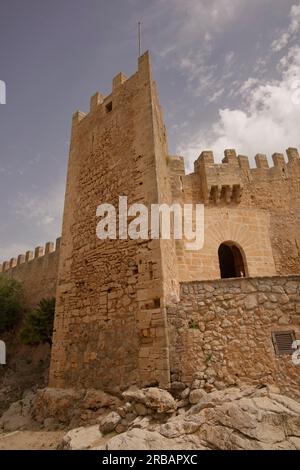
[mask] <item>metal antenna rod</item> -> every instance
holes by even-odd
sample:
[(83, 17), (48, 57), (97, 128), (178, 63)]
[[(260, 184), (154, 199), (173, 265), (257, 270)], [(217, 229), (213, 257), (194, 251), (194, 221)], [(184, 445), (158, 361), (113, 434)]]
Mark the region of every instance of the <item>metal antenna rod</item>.
[(138, 42), (139, 54), (139, 58), (141, 55), (141, 23), (139, 20), (138, 25)]

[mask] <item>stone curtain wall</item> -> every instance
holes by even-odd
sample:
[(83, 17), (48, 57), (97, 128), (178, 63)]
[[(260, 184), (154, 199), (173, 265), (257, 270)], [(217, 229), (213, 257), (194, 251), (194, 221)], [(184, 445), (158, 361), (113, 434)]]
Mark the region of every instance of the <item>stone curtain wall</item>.
[(57, 239), (56, 244), (48, 242), (45, 247), (37, 247), (34, 251), (29, 251), (24, 255), (19, 255), (17, 259), (13, 258), (8, 262), (3, 263), (0, 267), (0, 275), (15, 279), (21, 282), (23, 286), (26, 307), (34, 307), (44, 298), (48, 298), (55, 297), (56, 293), (57, 279), (60, 250), (60, 239)]
[(273, 166), (269, 166), (266, 155), (256, 155), (256, 168), (251, 168), (247, 157), (239, 155), (233, 150), (225, 150), (225, 157), (221, 163), (216, 163), (218, 155), (214, 158), (213, 152), (204, 151), (194, 165), (194, 173), (185, 175), (183, 158), (171, 156), (169, 168), (174, 200), (189, 203), (205, 203), (205, 244), (203, 250), (196, 252), (188, 252), (182, 243), (177, 242), (177, 253), (179, 277), (180, 282), (214, 279), (219, 277), (218, 249), (220, 244), (227, 241), (235, 242), (245, 253), (247, 268), (250, 277), (280, 275), (298, 274), (300, 263), (300, 158), (297, 150), (290, 148), (287, 152), (287, 157), (281, 154), (273, 154)]
[(246, 274), (252, 277), (261, 276), (269, 276), (276, 275), (276, 270), (271, 247), (269, 225), (270, 227), (270, 216), (267, 212), (255, 209), (246, 209), (242, 207), (234, 207), (229, 209), (225, 207), (221, 208), (207, 207), (206, 205), (204, 215), (205, 230), (204, 233), (204, 248), (198, 251), (187, 251), (180, 240), (177, 244), (177, 256), (179, 271), (180, 282), (202, 280), (217, 279), (221, 277), (218, 250), (221, 244), (226, 241), (232, 241), (240, 248), (243, 253), (245, 262)]
[(291, 356), (275, 356), (271, 333), (275, 331), (295, 331), (297, 339), (300, 339), (300, 276), (289, 276), (287, 277), (269, 277), (246, 279), (235, 279), (216, 281), (181, 283), (181, 302), (168, 306), (168, 313), (171, 377), (172, 381), (182, 381), (190, 386), (194, 380), (198, 380), (197, 386), (212, 389), (245, 382), (256, 384), (275, 384), (288, 394), (299, 394), (300, 378), (300, 366), (293, 365)]

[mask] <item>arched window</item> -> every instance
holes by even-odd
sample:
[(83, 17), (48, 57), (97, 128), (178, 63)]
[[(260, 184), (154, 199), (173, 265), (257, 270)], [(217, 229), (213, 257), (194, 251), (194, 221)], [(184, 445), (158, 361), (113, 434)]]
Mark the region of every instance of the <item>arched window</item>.
[(219, 260), (220, 268), (221, 278), (234, 278), (245, 277), (246, 273), (244, 261), (243, 256), (240, 249), (234, 244), (230, 242), (226, 242), (221, 244), (218, 251)]

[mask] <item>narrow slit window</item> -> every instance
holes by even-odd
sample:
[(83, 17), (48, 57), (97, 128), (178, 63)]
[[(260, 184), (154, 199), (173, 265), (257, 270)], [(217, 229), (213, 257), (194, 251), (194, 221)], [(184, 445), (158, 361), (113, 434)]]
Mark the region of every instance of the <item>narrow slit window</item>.
[(111, 112), (113, 107), (112, 102), (109, 102), (106, 106), (106, 111), (107, 113)]

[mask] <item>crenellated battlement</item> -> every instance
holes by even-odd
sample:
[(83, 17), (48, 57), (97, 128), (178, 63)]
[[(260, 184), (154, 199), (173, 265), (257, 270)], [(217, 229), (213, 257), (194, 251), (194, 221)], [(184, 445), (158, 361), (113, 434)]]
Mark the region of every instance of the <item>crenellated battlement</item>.
[(138, 71), (128, 78), (124, 73), (120, 72), (113, 78), (112, 83), (112, 93), (106, 96), (99, 92), (96, 92), (90, 99), (90, 108), (88, 113), (77, 110), (73, 115), (72, 125), (76, 125), (88, 117), (92, 117), (95, 112), (105, 115), (106, 114), (110, 114), (114, 109), (114, 108), (117, 103), (119, 94), (122, 90), (122, 86), (127, 82), (133, 79), (138, 76), (142, 78), (144, 71), (149, 72), (149, 53), (145, 52), (138, 60)]
[(38, 246), (32, 251), (28, 251), (24, 254), (17, 255), (17, 258), (12, 258), (8, 261), (3, 262), (0, 266), (0, 273), (2, 273), (19, 268), (22, 265), (33, 262), (38, 259), (46, 257), (52, 253), (59, 254), (60, 246), (60, 238), (57, 238), (55, 243), (51, 242), (47, 242), (44, 247), (42, 246)]
[(226, 164), (235, 167), (239, 167), (244, 170), (265, 169), (269, 169), (286, 166), (290, 163), (299, 162), (299, 153), (297, 148), (289, 148), (286, 150), (287, 158), (287, 162), (283, 153), (275, 153), (272, 155), (273, 167), (270, 167), (267, 155), (263, 154), (258, 154), (254, 157), (256, 166), (257, 167), (250, 167), (249, 156), (239, 155), (238, 156), (235, 149), (224, 150), (224, 156), (222, 163), (215, 163), (214, 153), (211, 151), (203, 151), (195, 162), (194, 165), (194, 169), (195, 173), (199, 172), (199, 168), (208, 167), (214, 167), (225, 173)]
[[(300, 161), (298, 149), (288, 148), (286, 157), (279, 152), (272, 155), (273, 164), (265, 154), (256, 154), (254, 167), (247, 156), (238, 154), (234, 149), (226, 149), (222, 161), (215, 159), (212, 151), (203, 151), (194, 164), (194, 172), (186, 175), (183, 157), (169, 155), (166, 131), (148, 53), (139, 57), (137, 71), (128, 78), (122, 72), (113, 77), (111, 93), (106, 96), (97, 91), (91, 98), (88, 113), (77, 111), (73, 116), (61, 241), (50, 242), (0, 264), (0, 277), (22, 282), (25, 309), (34, 307), (44, 298), (57, 297), (49, 385), (56, 388), (124, 390), (131, 386), (145, 387), (155, 385), (169, 390), (171, 380), (192, 382), (194, 371), (213, 369), (211, 377), (219, 377), (221, 386), (209, 378), (207, 385), (221, 389), (226, 381), (233, 385), (244, 376), (258, 382), (265, 370), (273, 384), (286, 368), (281, 358), (275, 358), (271, 340), (273, 331), (295, 330), (299, 336), (299, 322), (295, 315), (299, 311), (299, 278), (283, 278), (274, 276), (299, 274), (300, 258)], [(116, 205), (121, 194), (128, 198), (128, 207), (137, 202), (151, 209), (151, 204), (164, 204), (164, 208), (177, 203), (189, 204), (194, 209), (187, 221), (192, 223), (197, 242), (199, 228), (203, 236), (203, 246), (190, 249), (195, 243), (188, 244), (174, 236), (177, 214), (171, 215), (172, 237), (122, 237), (104, 240), (96, 236), (96, 209), (101, 202)], [(217, 353), (217, 349), (222, 352), (220, 374), (217, 360), (208, 366), (205, 356)], [(254, 351), (256, 363), (266, 365), (256, 370), (249, 363), (249, 350)], [(237, 348), (237, 342), (249, 336), (251, 348)], [(287, 382), (298, 374), (291, 366), (283, 378)], [(219, 331), (220, 341), (216, 346), (210, 339)], [(203, 222), (196, 204), (205, 205)], [(258, 333), (263, 331), (264, 337), (252, 347)], [(222, 366), (230, 363), (228, 370)]]
[(243, 184), (239, 169), (239, 162), (235, 150), (225, 150), (224, 155), (225, 155), (221, 164), (215, 164), (213, 152), (209, 151), (202, 152), (200, 156), (194, 165), (195, 173), (199, 174), (201, 179), (203, 195), (205, 203), (213, 202), (218, 205), (223, 199), (226, 203), (235, 202), (239, 204), (243, 189)]
[(270, 166), (266, 154), (257, 154), (255, 157), (255, 167), (250, 166), (249, 157), (242, 155), (237, 155), (235, 149), (225, 150), (222, 163), (215, 163), (214, 155), (212, 151), (203, 151), (194, 164), (194, 172), (200, 176), (202, 185), (203, 195), (205, 203), (213, 202), (218, 204), (222, 201), (229, 203), (240, 203), (245, 184), (255, 184), (256, 181), (269, 180), (271, 183), (273, 180), (293, 178), (300, 176), (300, 161), (298, 149), (290, 148), (286, 150), (287, 157), (287, 161), (282, 153), (278, 153), (272, 154), (273, 166)]
[(60, 238), (58, 238), (55, 243), (51, 242), (47, 242), (44, 246), (37, 246), (34, 250), (30, 250), (23, 254), (18, 255), (16, 258), (11, 258), (10, 260), (0, 264), (0, 276), (4, 276), (21, 282), (23, 288), (24, 298), (24, 304), (26, 308), (34, 307), (44, 298), (48, 298), (55, 297), (56, 291), (58, 268), (60, 253)]

